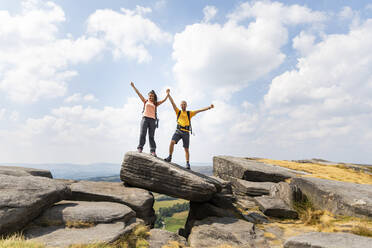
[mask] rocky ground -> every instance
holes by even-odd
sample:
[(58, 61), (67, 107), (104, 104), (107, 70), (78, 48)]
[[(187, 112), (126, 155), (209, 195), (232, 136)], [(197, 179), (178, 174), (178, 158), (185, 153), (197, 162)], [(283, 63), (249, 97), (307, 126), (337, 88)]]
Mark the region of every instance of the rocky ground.
[[(327, 161), (311, 160), (284, 162), (277, 162), (268, 160), (219, 156), (213, 158), (214, 176), (206, 176), (143, 153), (128, 152), (123, 161), (120, 175), (122, 182), (94, 182), (53, 179), (49, 171), (17, 167), (0, 166), (0, 236), (22, 231), (26, 239), (39, 242), (51, 247), (67, 247), (73, 244), (107, 243), (111, 244), (127, 238), (144, 224), (151, 229), (144, 236), (143, 247), (192, 247), (196, 248), (209, 247), (302, 247), (372, 247), (372, 177), (369, 169), (362, 165), (336, 164)], [(151, 192), (155, 192), (190, 201), (190, 210), (185, 227), (179, 230), (178, 234), (159, 229), (152, 228), (155, 218), (153, 206), (155, 198)], [(331, 169), (333, 173), (332, 181), (314, 171), (314, 167), (323, 172)], [(342, 177), (342, 170), (347, 173)]]

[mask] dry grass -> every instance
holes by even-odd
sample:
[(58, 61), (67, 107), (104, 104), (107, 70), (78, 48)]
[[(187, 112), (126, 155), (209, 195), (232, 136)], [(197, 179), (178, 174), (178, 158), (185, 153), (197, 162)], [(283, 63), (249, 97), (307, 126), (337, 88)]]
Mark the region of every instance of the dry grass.
[(352, 233), (358, 235), (369, 237), (372, 237), (372, 228), (371, 228), (366, 225), (361, 224), (357, 226), (354, 226), (351, 230)]
[(357, 183), (362, 184), (372, 184), (372, 175), (365, 173), (362, 171), (356, 171), (345, 166), (340, 164), (328, 165), (319, 164), (315, 163), (301, 163), (289, 161), (280, 160), (262, 159), (257, 159), (256, 161), (279, 166), (295, 170), (304, 171), (312, 174), (308, 176), (320, 178), (324, 179), (340, 181)]
[(87, 228), (95, 226), (95, 224), (90, 222), (76, 221), (67, 221), (65, 224), (66, 227), (71, 228)]
[(142, 225), (138, 225), (132, 232), (125, 235), (113, 244), (113, 248), (148, 248), (149, 244), (146, 239), (150, 234), (149, 231), (149, 227), (147, 226)]
[(70, 245), (69, 248), (112, 248), (114, 247), (108, 244), (102, 243), (95, 243), (93, 244), (78, 244)]
[(273, 240), (276, 238), (276, 235), (272, 233), (268, 232), (265, 232), (264, 235), (264, 237), (268, 239)]
[(45, 245), (37, 242), (32, 241), (28, 241), (24, 239), (24, 237), (20, 234), (13, 234), (15, 235), (8, 236), (0, 239), (0, 248), (45, 248)]
[[(284, 242), (287, 238), (308, 232), (343, 232), (352, 233), (363, 236), (372, 237), (372, 219), (346, 216), (336, 216), (329, 212), (315, 209), (310, 201), (305, 198), (303, 202), (298, 202), (294, 204), (294, 208), (299, 214), (299, 220), (280, 220), (277, 222), (266, 224), (257, 225), (257, 227), (263, 230), (277, 227), (284, 233), (276, 239)], [(264, 236), (268, 238), (272, 241), (275, 241), (274, 236), (268, 237), (268, 232), (264, 232)]]

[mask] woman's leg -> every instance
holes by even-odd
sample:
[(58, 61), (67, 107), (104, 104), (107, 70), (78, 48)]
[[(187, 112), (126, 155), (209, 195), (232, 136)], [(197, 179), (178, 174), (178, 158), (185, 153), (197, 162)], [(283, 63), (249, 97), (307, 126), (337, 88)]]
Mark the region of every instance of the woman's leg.
[(156, 122), (155, 119), (150, 119), (149, 122), (149, 138), (150, 148), (150, 152), (155, 152), (156, 148), (156, 145), (154, 137), (155, 133), (156, 126)]
[(148, 125), (148, 122), (147, 122), (145, 117), (143, 117), (141, 121), (140, 133), (139, 144), (137, 148), (137, 149), (141, 149), (142, 150), (144, 146), (146, 141), (146, 137)]

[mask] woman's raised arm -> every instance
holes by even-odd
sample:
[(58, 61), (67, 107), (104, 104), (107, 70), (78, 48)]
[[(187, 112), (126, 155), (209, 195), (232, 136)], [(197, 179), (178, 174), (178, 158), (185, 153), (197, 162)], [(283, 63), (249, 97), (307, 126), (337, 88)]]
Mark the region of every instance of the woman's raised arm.
[(133, 88), (144, 104), (146, 101), (146, 100), (139, 91), (138, 91), (133, 82), (130, 83), (130, 84)]

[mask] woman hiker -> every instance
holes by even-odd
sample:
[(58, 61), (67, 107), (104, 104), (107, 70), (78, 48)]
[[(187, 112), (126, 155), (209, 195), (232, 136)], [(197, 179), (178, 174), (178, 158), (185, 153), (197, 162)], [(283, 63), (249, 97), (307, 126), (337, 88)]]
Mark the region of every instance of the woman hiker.
[(141, 121), (140, 135), (139, 144), (137, 148), (138, 152), (142, 152), (146, 139), (147, 129), (149, 132), (149, 136), (150, 150), (150, 154), (156, 157), (156, 144), (154, 138), (155, 130), (157, 126), (157, 107), (166, 101), (169, 95), (170, 90), (167, 88), (167, 96), (163, 100), (159, 101), (157, 100), (157, 96), (154, 90), (151, 90), (148, 94), (148, 99), (145, 99), (135, 86), (133, 82), (131, 82), (131, 85), (140, 98), (144, 105), (143, 112), (143, 117)]

